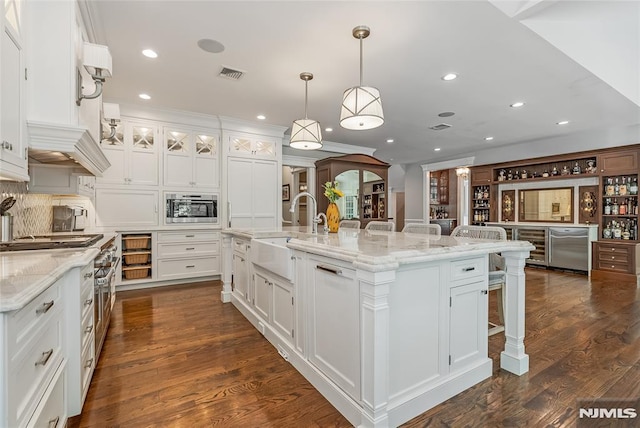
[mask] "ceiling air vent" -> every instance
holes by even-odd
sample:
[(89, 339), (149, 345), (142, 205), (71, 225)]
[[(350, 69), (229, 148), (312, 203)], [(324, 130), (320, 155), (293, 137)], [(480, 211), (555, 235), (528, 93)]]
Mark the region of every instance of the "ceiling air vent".
[(438, 131), (446, 129), (451, 127), (451, 125), (444, 123), (442, 123), (437, 125), (429, 127), (429, 129), (435, 130)]
[(240, 70), (234, 69), (227, 67), (223, 66), (222, 70), (220, 71), (219, 76), (225, 78), (232, 80), (238, 80), (243, 76), (245, 72)]

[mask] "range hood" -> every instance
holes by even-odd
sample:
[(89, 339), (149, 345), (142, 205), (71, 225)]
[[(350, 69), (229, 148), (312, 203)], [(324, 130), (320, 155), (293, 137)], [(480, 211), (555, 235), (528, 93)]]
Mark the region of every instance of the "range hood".
[(39, 163), (70, 166), (82, 166), (92, 175), (101, 177), (104, 171), (111, 166), (98, 143), (92, 136), (87, 128), (31, 121), (27, 121), (29, 140), (28, 158)]

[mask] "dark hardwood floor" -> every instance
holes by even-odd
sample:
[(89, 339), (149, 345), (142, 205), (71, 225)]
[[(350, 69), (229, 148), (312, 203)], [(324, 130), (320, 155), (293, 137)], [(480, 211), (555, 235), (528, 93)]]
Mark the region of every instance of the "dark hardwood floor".
[[(214, 426), (237, 427), (346, 427), (351, 426), (242, 316), (232, 305), (220, 303), (220, 282), (210, 282), (119, 293), (107, 338), (81, 415), (70, 419), (68, 427), (201, 427)], [(495, 364), (492, 377), (406, 423), (404, 427), (560, 427), (577, 425), (579, 398), (640, 398), (640, 304), (636, 287), (616, 284), (612, 281), (590, 281), (583, 275), (527, 268), (526, 329), (525, 346), (530, 358), (530, 372), (519, 377), (499, 369), (499, 353), (504, 347), (504, 334), (489, 337), (489, 350)]]

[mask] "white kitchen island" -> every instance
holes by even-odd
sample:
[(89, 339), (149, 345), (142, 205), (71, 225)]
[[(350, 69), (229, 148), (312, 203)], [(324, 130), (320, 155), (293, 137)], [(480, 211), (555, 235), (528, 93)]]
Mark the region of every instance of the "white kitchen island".
[(280, 230), (223, 230), (223, 301), (233, 303), (279, 351), (299, 371), (355, 426), (378, 427), (397, 426), (492, 375), (492, 364), (487, 348), (488, 312), (488, 253), (499, 252), (505, 257), (507, 274), (505, 322), (506, 345), (501, 355), (501, 368), (519, 375), (528, 372), (528, 357), (524, 348), (524, 262), (533, 246), (525, 241), (496, 241), (461, 238), (419, 236), (393, 232), (343, 231), (328, 235), (312, 235), (304, 228), (284, 228)]

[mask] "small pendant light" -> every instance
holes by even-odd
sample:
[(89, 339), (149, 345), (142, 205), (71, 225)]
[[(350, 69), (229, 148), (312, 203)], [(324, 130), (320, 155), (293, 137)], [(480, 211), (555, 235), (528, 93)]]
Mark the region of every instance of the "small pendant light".
[(296, 120), (293, 122), (290, 142), (289, 146), (296, 149), (309, 150), (316, 150), (322, 148), (322, 136), (319, 122), (307, 118), (307, 87), (308, 81), (313, 79), (313, 74), (308, 72), (304, 72), (300, 74), (300, 79), (305, 81), (305, 118)]
[(376, 128), (380, 126), (384, 123), (384, 115), (379, 90), (373, 87), (367, 87), (362, 84), (363, 79), (362, 40), (370, 35), (370, 29), (366, 26), (359, 26), (354, 28), (352, 33), (354, 37), (360, 40), (360, 86), (353, 87), (346, 90), (343, 95), (343, 99), (340, 117), (340, 124), (343, 128), (353, 130), (366, 130)]

